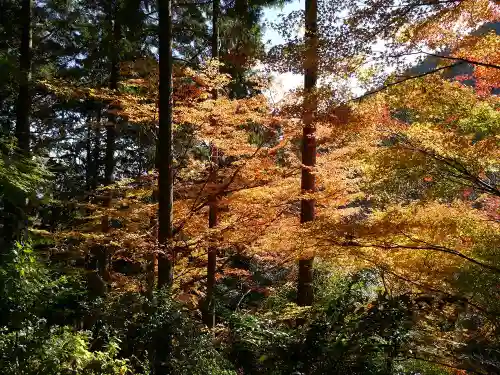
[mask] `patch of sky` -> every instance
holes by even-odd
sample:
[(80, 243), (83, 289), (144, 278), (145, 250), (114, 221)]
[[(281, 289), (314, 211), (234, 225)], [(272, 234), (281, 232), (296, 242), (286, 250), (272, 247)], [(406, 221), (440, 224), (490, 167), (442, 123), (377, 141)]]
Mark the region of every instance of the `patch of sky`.
[[(274, 29), (271, 25), (292, 12), (304, 9), (305, 5), (305, 0), (293, 0), (282, 6), (269, 7), (265, 9), (263, 18), (264, 28), (263, 39), (267, 51), (274, 46), (285, 43), (285, 40), (278, 30)], [(271, 72), (272, 84), (264, 93), (272, 104), (270, 105), (274, 105), (281, 101), (290, 91), (298, 88), (303, 85), (303, 75), (289, 72), (283, 73)], [(366, 91), (358, 76), (352, 75), (347, 78), (345, 87), (350, 89), (352, 95), (357, 96), (363, 95)], [(383, 54), (387, 48), (386, 41), (379, 39), (373, 44), (374, 55)], [(317, 83), (320, 85), (327, 85), (331, 84), (332, 76), (322, 75)], [(410, 55), (405, 58), (406, 62), (411, 64), (416, 62), (418, 56)], [(385, 66), (383, 70), (387, 73), (391, 73), (395, 70), (395, 66)], [(375, 66), (369, 62), (363, 67), (367, 71)], [(265, 64), (259, 63), (255, 68), (258, 70), (264, 70)], [(340, 21), (344, 18), (345, 14), (339, 13)], [(298, 24), (297, 26), (297, 33), (303, 32)]]
[[(294, 11), (304, 9), (305, 4), (305, 0), (293, 0), (282, 6), (276, 6), (265, 9), (263, 18), (264, 26), (263, 40), (267, 51), (274, 46), (283, 44), (285, 41), (281, 34), (275, 29), (272, 26), (276, 21)], [(271, 103), (273, 105), (279, 102), (289, 91), (297, 88), (303, 84), (303, 75), (288, 72), (286, 73), (272, 73), (272, 84), (264, 93)], [(263, 64), (259, 64), (255, 69), (260, 70), (264, 68)]]
[(276, 6), (265, 9), (264, 14), (264, 22), (265, 26), (263, 38), (266, 45), (266, 51), (273, 46), (281, 44), (285, 41), (278, 31), (272, 28), (271, 24), (289, 13), (303, 9), (305, 5), (304, 0), (292, 0), (292, 1), (282, 6)]

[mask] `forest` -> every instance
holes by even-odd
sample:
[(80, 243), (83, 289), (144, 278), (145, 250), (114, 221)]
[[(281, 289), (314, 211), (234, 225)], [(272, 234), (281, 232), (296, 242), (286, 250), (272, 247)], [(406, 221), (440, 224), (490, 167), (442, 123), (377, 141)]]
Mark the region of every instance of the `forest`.
[[(500, 374), (500, 2), (491, 0), (0, 0), (0, 375), (433, 375)], [(292, 78), (300, 83), (289, 90)], [(289, 86), (279, 89), (279, 78)]]

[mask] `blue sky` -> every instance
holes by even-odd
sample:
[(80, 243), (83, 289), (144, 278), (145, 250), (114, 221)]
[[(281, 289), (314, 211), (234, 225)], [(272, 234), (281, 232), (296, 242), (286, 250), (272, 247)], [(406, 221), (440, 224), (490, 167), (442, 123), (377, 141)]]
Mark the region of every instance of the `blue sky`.
[[(278, 102), (285, 94), (289, 90), (297, 88), (303, 84), (303, 77), (304, 76), (290, 73), (284, 73), (280, 74), (273, 74), (273, 83), (270, 89), (265, 92), (266, 95), (272, 103)], [(282, 7), (267, 8), (264, 12), (264, 22), (267, 23), (277, 21), (281, 15), (290, 13), (290, 12), (303, 9), (305, 0), (293, 0)], [(269, 27), (264, 30), (264, 35), (263, 39), (268, 48), (274, 45), (283, 43), (284, 41), (278, 32)]]
[[(299, 10), (304, 8), (305, 4), (305, 0), (293, 0), (282, 7), (277, 7), (269, 8), (265, 9), (264, 14), (264, 20), (266, 23), (271, 22), (278, 20), (281, 14), (287, 14), (293, 11)], [(264, 42), (271, 41), (270, 46), (283, 43), (283, 40), (278, 32), (268, 27), (264, 32)]]
[[(281, 100), (287, 92), (303, 85), (303, 76), (298, 74), (289, 73), (277, 73), (273, 74), (273, 83), (270, 88), (265, 93), (273, 104)], [(304, 9), (305, 5), (305, 0), (292, 0), (282, 7), (271, 7), (264, 10), (264, 15), (263, 20), (264, 24), (275, 22), (281, 17), (293, 11)], [(284, 41), (280, 34), (275, 30), (270, 27), (265, 27), (263, 39), (268, 49), (274, 45), (282, 44)], [(356, 80), (349, 83), (357, 95), (361, 95), (364, 91)], [(408, 57), (408, 61), (415, 60), (418, 56)], [(379, 48), (384, 49), (383, 44), (381, 44)]]

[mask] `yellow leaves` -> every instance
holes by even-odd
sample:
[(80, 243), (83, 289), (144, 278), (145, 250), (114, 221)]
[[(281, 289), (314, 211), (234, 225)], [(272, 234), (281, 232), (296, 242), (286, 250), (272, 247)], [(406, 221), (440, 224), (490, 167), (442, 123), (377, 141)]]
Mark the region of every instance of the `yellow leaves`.
[(412, 25), (407, 25), (404, 34), (409, 44), (419, 46), (424, 45), (434, 50), (442, 48), (448, 48), (458, 45), (462, 39), (484, 22), (493, 21), (498, 17), (498, 5), (488, 0), (465, 0), (457, 3), (453, 3), (432, 15)]
[[(186, 259), (188, 254), (197, 259), (204, 259), (208, 247), (215, 244), (221, 249), (238, 247), (266, 259), (293, 259), (313, 255), (334, 259), (347, 268), (366, 266), (365, 260), (392, 266), (406, 274), (421, 275), (436, 282), (450, 281), (450, 275), (461, 266), (462, 260), (451, 254), (425, 248), (425, 244), (452, 248), (469, 255), (487, 258), (498, 243), (498, 225), (482, 225), (490, 216), (475, 211), (465, 201), (446, 204), (432, 201), (419, 204), (401, 205), (388, 202), (382, 211), (373, 210), (379, 193), (366, 182), (392, 182), (395, 170), (404, 172), (400, 179), (402, 192), (408, 192), (410, 183), (415, 182), (425, 187), (437, 183), (439, 170), (416, 148), (442, 157), (455, 158), (483, 173), (498, 160), (498, 139), (478, 140), (460, 133), (455, 118), (464, 118), (479, 102), (498, 103), (496, 99), (480, 97), (472, 90), (434, 76), (408, 82), (349, 106), (326, 105), (332, 102), (331, 91), (317, 93), (323, 106), (315, 121), (317, 144), (317, 164), (313, 169), (318, 189), (314, 192), (300, 192), (300, 140), (302, 128), (303, 101), (298, 91), (287, 98), (278, 115), (272, 115), (268, 102), (262, 95), (234, 101), (221, 94), (216, 101), (212, 99), (212, 90), (222, 88), (229, 83), (229, 76), (217, 73), (218, 62), (210, 61), (200, 70), (175, 68), (173, 117), (176, 124), (193, 126), (196, 139), (212, 142), (228, 160), (232, 156), (236, 161), (219, 169), (217, 182), (206, 183), (208, 164), (206, 160), (188, 160), (186, 169), (179, 171), (175, 192), (175, 226), (179, 231), (171, 242), (179, 251), (178, 267), (190, 275), (200, 273), (200, 261)], [(125, 191), (124, 198), (116, 198), (111, 209), (106, 210), (93, 206), (95, 219), (85, 224), (95, 232), (77, 234), (89, 242), (106, 242), (137, 258), (158, 250), (156, 242), (156, 204), (150, 199), (156, 179), (153, 175), (142, 184), (111, 188)], [(73, 88), (53, 82), (45, 83), (47, 89), (63, 95), (80, 95), (111, 104), (111, 113), (127, 118), (130, 122), (153, 124), (157, 123), (157, 65), (155, 61), (140, 61), (123, 67), (123, 84), (119, 94), (105, 90)], [(466, 0), (435, 15), (424, 23), (409, 26), (409, 43), (437, 46), (472, 26), (472, 20), (490, 18), (487, 2)], [(492, 63), (498, 60), (498, 38), (489, 37), (478, 40), (467, 39), (469, 50), (462, 44), (453, 50), (457, 57), (477, 58)], [(207, 229), (207, 197), (219, 192), (220, 223), (216, 229)], [(302, 199), (315, 199), (317, 220), (301, 226), (299, 218)], [(99, 234), (99, 215), (105, 212), (123, 226)], [(496, 76), (477, 68), (476, 76), (495, 83)], [(246, 271), (228, 270), (233, 277), (247, 277)], [(383, 185), (380, 194), (388, 194), (389, 187)], [(252, 133), (258, 133), (253, 143), (249, 142)], [(274, 143), (265, 144), (266, 137), (272, 138)]]
[(92, 96), (96, 90), (74, 87), (71, 82), (65, 81), (61, 79), (57, 80), (53, 79), (49, 81), (47, 80), (42, 80), (37, 83), (48, 91), (52, 93), (57, 96), (67, 99), (78, 98), (85, 97), (89, 92)]
[[(447, 82), (438, 76), (403, 83), (372, 99), (359, 104), (356, 109), (361, 113), (356, 116), (357, 121), (367, 121), (364, 136), (365, 149), (353, 157), (364, 160), (360, 166), (365, 175), (366, 189), (370, 189), (380, 200), (409, 199), (420, 199), (453, 198), (461, 184), (470, 185), (475, 184), (473, 176), (497, 169), (500, 158), (500, 150), (497, 137), (492, 135), (496, 126), (492, 108), (498, 107), (498, 98), (493, 97), (483, 98), (477, 95), (472, 88), (463, 87), (458, 82)], [(370, 110), (382, 112), (381, 107), (390, 115), (377, 117), (370, 115)], [(376, 127), (369, 121), (379, 121)]]
[(284, 306), (284, 308), (279, 310), (279, 312), (275, 312), (271, 310), (270, 312), (266, 313), (266, 315), (271, 316), (279, 321), (295, 321), (300, 318), (304, 318), (311, 310), (312, 306), (299, 306), (293, 303), (289, 303)]
[(494, 249), (500, 245), (500, 223), (492, 224), (483, 213), (473, 209), (466, 203), (457, 201), (452, 204), (443, 204), (432, 202), (427, 204), (395, 205), (374, 213), (364, 220), (344, 221), (341, 216), (319, 218), (312, 229), (315, 238), (319, 239), (323, 238), (325, 246), (330, 246), (331, 251), (337, 247), (339, 252), (345, 254), (350, 253), (353, 258), (344, 258), (345, 264), (353, 264), (357, 259), (364, 259), (371, 263), (386, 266), (413, 279), (437, 285), (442, 289), (444, 284), (449, 288), (453, 287), (455, 273), (464, 267), (481, 267), (475, 266), (456, 255), (457, 253), (489, 263)]

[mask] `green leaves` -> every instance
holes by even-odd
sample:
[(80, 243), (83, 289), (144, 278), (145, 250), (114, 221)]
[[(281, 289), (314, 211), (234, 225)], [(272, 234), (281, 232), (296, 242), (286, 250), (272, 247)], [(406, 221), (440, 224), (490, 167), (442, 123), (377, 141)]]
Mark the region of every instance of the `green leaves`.
[(472, 109), (469, 116), (458, 119), (457, 124), (458, 128), (465, 133), (469, 133), (475, 134), (475, 139), (476, 141), (486, 138), (484, 137), (494, 136), (500, 134), (500, 108), (496, 108), (487, 102), (478, 102)]
[(36, 158), (21, 158), (15, 154), (15, 144), (7, 138), (0, 138), (0, 146), (4, 151), (0, 159), (0, 196), (14, 204), (18, 204), (28, 196), (33, 197), (38, 193), (42, 192), (43, 187), (51, 176), (51, 174), (41, 160)]
[[(52, 327), (47, 331), (43, 324), (32, 326), (28, 325), (19, 332), (15, 333), (0, 332), (0, 347), (2, 351), (0, 358), (0, 366), (4, 375), (36, 375), (40, 374), (53, 375), (121, 375), (132, 374), (132, 370), (127, 359), (117, 359), (119, 349), (118, 340), (114, 339), (101, 351), (93, 351), (89, 349), (91, 342), (91, 335), (87, 332), (76, 332), (70, 327)], [(16, 357), (20, 361), (15, 363)]]

